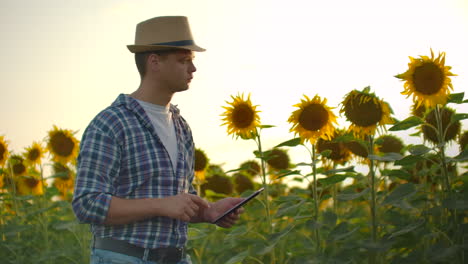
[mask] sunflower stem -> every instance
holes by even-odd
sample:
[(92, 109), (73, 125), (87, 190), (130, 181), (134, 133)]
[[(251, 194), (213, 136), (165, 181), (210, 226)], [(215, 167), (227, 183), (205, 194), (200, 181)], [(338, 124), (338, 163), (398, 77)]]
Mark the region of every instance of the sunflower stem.
[[(370, 178), (371, 196), (370, 206), (371, 212), (371, 228), (372, 226), (371, 235), (373, 244), (377, 244), (377, 229), (378, 227), (376, 209), (376, 195), (375, 182), (374, 161), (371, 159), (369, 159), (369, 174)], [(368, 137), (369, 145), (369, 149), (368, 151), (369, 155), (373, 155), (374, 144), (373, 140), (373, 136), (369, 135)], [(376, 263), (377, 255), (375, 251), (371, 251), (370, 254), (369, 263)]]
[[(49, 239), (48, 224), (49, 220), (48, 217), (47, 212), (42, 212), (41, 214), (43, 225), (44, 238), (45, 252), (49, 252)], [(46, 208), (47, 204), (46, 190), (45, 192), (44, 190), (41, 196), (42, 204), (42, 208)], [(44, 189), (46, 185), (45, 186), (45, 182), (43, 174), (43, 168), (42, 164), (39, 164), (40, 169), (40, 173), (42, 188)], [(48, 258), (47, 263), (50, 263), (50, 261)]]
[(438, 133), (437, 134), (438, 140), (438, 144), (437, 146), (439, 151), (439, 155), (441, 159), (442, 168), (442, 172), (444, 180), (446, 190), (450, 196), (451, 192), (451, 188), (449, 176), (447, 172), (447, 165), (445, 159), (445, 135), (442, 122), (441, 109), (439, 104), (437, 104), (435, 114)]
[[(319, 213), (319, 203), (317, 191), (317, 179), (316, 175), (317, 173), (316, 164), (315, 159), (316, 161), (316, 153), (314, 144), (312, 144), (312, 162), (313, 184), (313, 189), (314, 209), (314, 221), (318, 223)], [(320, 233), (318, 228), (315, 229), (316, 247), (316, 253), (320, 252)]]
[[(256, 142), (258, 147), (260, 158), (261, 167), (262, 175), (262, 184), (264, 188), (264, 197), (266, 212), (269, 234), (273, 234), (273, 228), (272, 221), (270, 213), (269, 192), (269, 187), (267, 181), (266, 169), (264, 168), (266, 167), (264, 154), (262, 148), (261, 139), (260, 134), (258, 130), (256, 130)], [(275, 252), (273, 249), (271, 252), (272, 261), (270, 262), (273, 264), (276, 262), (275, 257)]]

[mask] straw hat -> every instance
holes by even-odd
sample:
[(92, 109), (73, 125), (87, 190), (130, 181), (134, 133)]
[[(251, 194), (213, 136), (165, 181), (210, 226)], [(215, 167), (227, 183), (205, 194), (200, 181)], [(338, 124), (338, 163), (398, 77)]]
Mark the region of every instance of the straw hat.
[(165, 16), (163, 17), (156, 17), (142, 22), (136, 25), (135, 44), (133, 45), (127, 45), (128, 49), (133, 53), (168, 49), (173, 48), (187, 49), (193, 51), (204, 51), (206, 50), (196, 45), (193, 39), (187, 17), (181, 16)]

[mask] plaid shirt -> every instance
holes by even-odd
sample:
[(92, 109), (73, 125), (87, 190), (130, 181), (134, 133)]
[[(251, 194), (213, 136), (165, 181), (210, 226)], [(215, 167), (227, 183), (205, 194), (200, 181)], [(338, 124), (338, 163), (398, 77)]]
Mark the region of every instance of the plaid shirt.
[(130, 199), (147, 198), (158, 198), (176, 195), (183, 192), (196, 193), (192, 185), (194, 166), (194, 145), (190, 128), (184, 119), (180, 116), (179, 111), (174, 105), (170, 106), (176, 133), (178, 149), (177, 170), (173, 170), (170, 157), (158, 136), (145, 111), (135, 99), (121, 93), (112, 105), (104, 110), (95, 117), (85, 131), (81, 143), (81, 148), (79, 156), (75, 189), (72, 205), (79, 222), (90, 223), (93, 234), (99, 237), (110, 237), (146, 248), (152, 248), (172, 246), (181, 247), (185, 245), (187, 238), (187, 223), (179, 220), (166, 217), (156, 217), (146, 220), (124, 225), (103, 225), (113, 196)]

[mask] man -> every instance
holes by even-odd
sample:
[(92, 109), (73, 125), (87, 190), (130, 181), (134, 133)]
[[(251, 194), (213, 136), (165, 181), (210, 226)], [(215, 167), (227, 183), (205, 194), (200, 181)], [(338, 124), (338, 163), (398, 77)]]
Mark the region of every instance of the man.
[[(118, 263), (113, 261), (119, 260), (123, 263), (192, 263), (184, 249), (187, 239), (187, 222), (210, 222), (227, 210), (244, 199), (238, 198), (227, 198), (214, 203), (209, 203), (197, 195), (192, 183), (194, 172), (194, 145), (190, 128), (177, 109), (170, 101), (175, 93), (187, 90), (196, 68), (193, 63), (193, 51), (205, 51), (194, 43), (186, 17), (157, 17), (137, 24), (135, 44), (126, 46), (135, 56), (135, 61), (141, 77), (141, 82), (137, 90), (129, 95), (121, 94), (110, 107), (106, 108), (93, 119), (85, 131), (81, 142), (74, 197), (72, 203), (73, 209), (80, 222), (90, 223), (94, 237), (91, 258), (91, 263)], [(239, 218), (241, 209), (217, 222), (220, 227), (230, 228)]]

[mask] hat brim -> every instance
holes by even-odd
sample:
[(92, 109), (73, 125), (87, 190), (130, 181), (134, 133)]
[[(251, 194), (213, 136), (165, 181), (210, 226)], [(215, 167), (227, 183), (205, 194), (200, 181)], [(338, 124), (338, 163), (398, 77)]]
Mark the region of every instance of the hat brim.
[(163, 45), (127, 45), (127, 49), (128, 48), (130, 52), (135, 53), (145, 52), (152, 51), (164, 50), (177, 48), (178, 49), (183, 49), (192, 51), (201, 52), (207, 50), (196, 45), (177, 46)]

